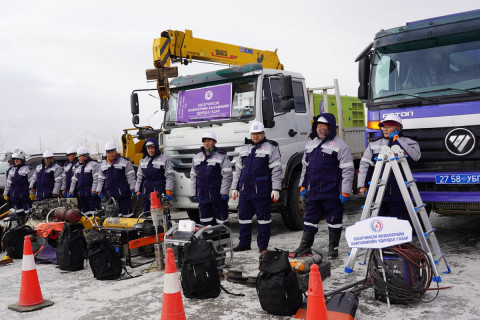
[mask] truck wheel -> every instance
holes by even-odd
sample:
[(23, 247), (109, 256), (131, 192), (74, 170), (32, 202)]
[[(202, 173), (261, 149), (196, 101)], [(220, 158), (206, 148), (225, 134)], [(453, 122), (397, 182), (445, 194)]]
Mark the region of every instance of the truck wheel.
[(189, 219), (193, 221), (197, 224), (201, 224), (200, 220), (199, 211), (198, 209), (187, 209), (187, 212)]
[(304, 199), (301, 197), (299, 188), (298, 186), (300, 181), (301, 173), (300, 171), (297, 171), (292, 174), (289, 185), (287, 195), (287, 204), (286, 208), (283, 208), (282, 213), (283, 222), (287, 228), (293, 230), (298, 231), (303, 229), (305, 209), (306, 204)]

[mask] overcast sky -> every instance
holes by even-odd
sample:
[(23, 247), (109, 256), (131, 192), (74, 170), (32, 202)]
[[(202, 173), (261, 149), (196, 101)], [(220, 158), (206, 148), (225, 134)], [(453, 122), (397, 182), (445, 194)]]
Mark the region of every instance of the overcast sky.
[[(410, 21), (478, 9), (479, 1), (423, 0), (383, 1), (355, 0), (333, 1), (275, 1), (249, 0), (220, 2), (200, 1), (67, 1), (0, 1), (0, 112), (0, 150), (17, 144), (13, 141), (38, 140), (49, 130), (69, 136), (82, 131), (106, 140), (122, 133), (122, 129), (131, 127), (129, 96), (133, 89), (154, 86), (145, 80), (145, 69), (152, 67), (152, 42), (162, 31), (191, 29), (195, 37), (266, 50), (278, 50), (279, 57), (286, 69), (302, 73), (306, 78), (308, 87), (331, 85), (336, 77), (339, 81), (341, 94), (355, 96), (357, 88), (357, 66), (353, 61), (379, 30), (400, 26)], [(183, 75), (210, 70), (212, 66), (195, 63), (186, 67), (179, 67), (179, 73)], [(152, 117), (152, 111), (141, 107), (141, 122), (158, 120)], [(160, 123), (151, 123), (156, 128)]]

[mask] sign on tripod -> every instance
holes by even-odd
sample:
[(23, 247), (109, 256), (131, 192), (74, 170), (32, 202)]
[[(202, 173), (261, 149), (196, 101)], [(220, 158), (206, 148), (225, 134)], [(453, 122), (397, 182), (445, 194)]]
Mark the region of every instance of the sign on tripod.
[(377, 216), (356, 222), (355, 224), (346, 228), (345, 233), (347, 244), (350, 248), (358, 248), (377, 249), (384, 248), (412, 241), (412, 228), (408, 220), (400, 220), (400, 219), (393, 217), (385, 217)]

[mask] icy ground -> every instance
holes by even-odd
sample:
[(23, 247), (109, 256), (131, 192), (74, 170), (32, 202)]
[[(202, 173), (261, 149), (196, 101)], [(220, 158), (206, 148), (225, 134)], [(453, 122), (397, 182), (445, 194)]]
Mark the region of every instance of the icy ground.
[[(36, 265), (43, 297), (54, 302), (53, 306), (33, 312), (23, 314), (7, 309), (8, 305), (18, 302), (21, 276), (21, 259), (11, 265), (0, 267), (0, 319), (72, 319), (160, 319), (162, 306), (163, 272), (143, 273), (148, 266), (127, 269), (134, 275), (143, 274), (139, 277), (121, 281), (101, 281), (95, 280), (87, 264), (84, 270), (70, 273), (61, 271), (53, 265)], [(452, 287), (441, 291), (434, 302), (405, 306), (393, 305), (388, 309), (387, 304), (373, 299), (373, 288), (362, 292), (355, 319), (459, 319), (480, 319), (480, 308), (477, 298), (480, 291), (479, 256), (478, 250), (480, 246), (480, 216), (469, 216), (451, 217), (432, 214), (431, 219), (432, 225), (437, 228), (437, 233), (442, 250), (448, 253), (447, 258), (453, 273), (442, 276), (441, 287)], [(269, 315), (261, 309), (255, 289), (223, 280), (222, 283), (229, 291), (245, 293), (245, 297), (235, 297), (222, 292), (218, 298), (207, 300), (183, 299), (186, 316), (190, 320), (200, 319), (204, 320), (217, 319), (226, 320), (249, 319), (291, 319), (287, 317), (281, 317)], [(323, 282), (324, 290), (328, 292), (365, 277), (366, 266), (355, 265), (354, 274), (348, 275), (343, 271), (347, 261), (347, 248), (343, 239), (340, 248), (340, 258), (332, 262), (332, 276)], [(302, 232), (291, 232), (284, 228), (280, 216), (274, 215), (271, 246), (291, 250), (297, 248)], [(236, 254), (233, 263), (234, 269), (243, 270), (243, 275), (256, 275), (258, 271), (258, 253), (254, 240), (251, 251)], [(346, 227), (359, 220), (361, 200), (358, 196), (346, 207), (344, 223)], [(325, 253), (328, 237), (327, 227), (323, 222), (317, 235), (314, 247)], [(236, 214), (232, 214), (230, 219), (235, 243), (238, 238), (238, 226)], [(176, 212), (173, 219), (186, 218), (185, 212)], [(427, 293), (427, 299), (434, 296), (434, 291)]]

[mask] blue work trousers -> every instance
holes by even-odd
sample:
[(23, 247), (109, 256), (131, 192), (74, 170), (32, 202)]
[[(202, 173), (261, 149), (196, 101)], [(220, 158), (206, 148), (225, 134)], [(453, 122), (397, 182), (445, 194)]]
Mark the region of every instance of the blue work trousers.
[(330, 232), (335, 233), (339, 233), (342, 231), (343, 223), (343, 205), (339, 199), (327, 199), (323, 200), (307, 200), (306, 211), (304, 221), (304, 231), (316, 234), (318, 230), (318, 224), (321, 220), (326, 218), (327, 225)]
[(252, 219), (255, 213), (257, 215), (258, 229), (257, 243), (259, 248), (264, 249), (268, 248), (268, 246), (271, 234), (271, 200), (270, 198), (243, 200), (240, 194), (238, 209), (239, 229), (240, 236), (239, 237), (239, 246), (246, 247), (250, 247), (252, 232)]

